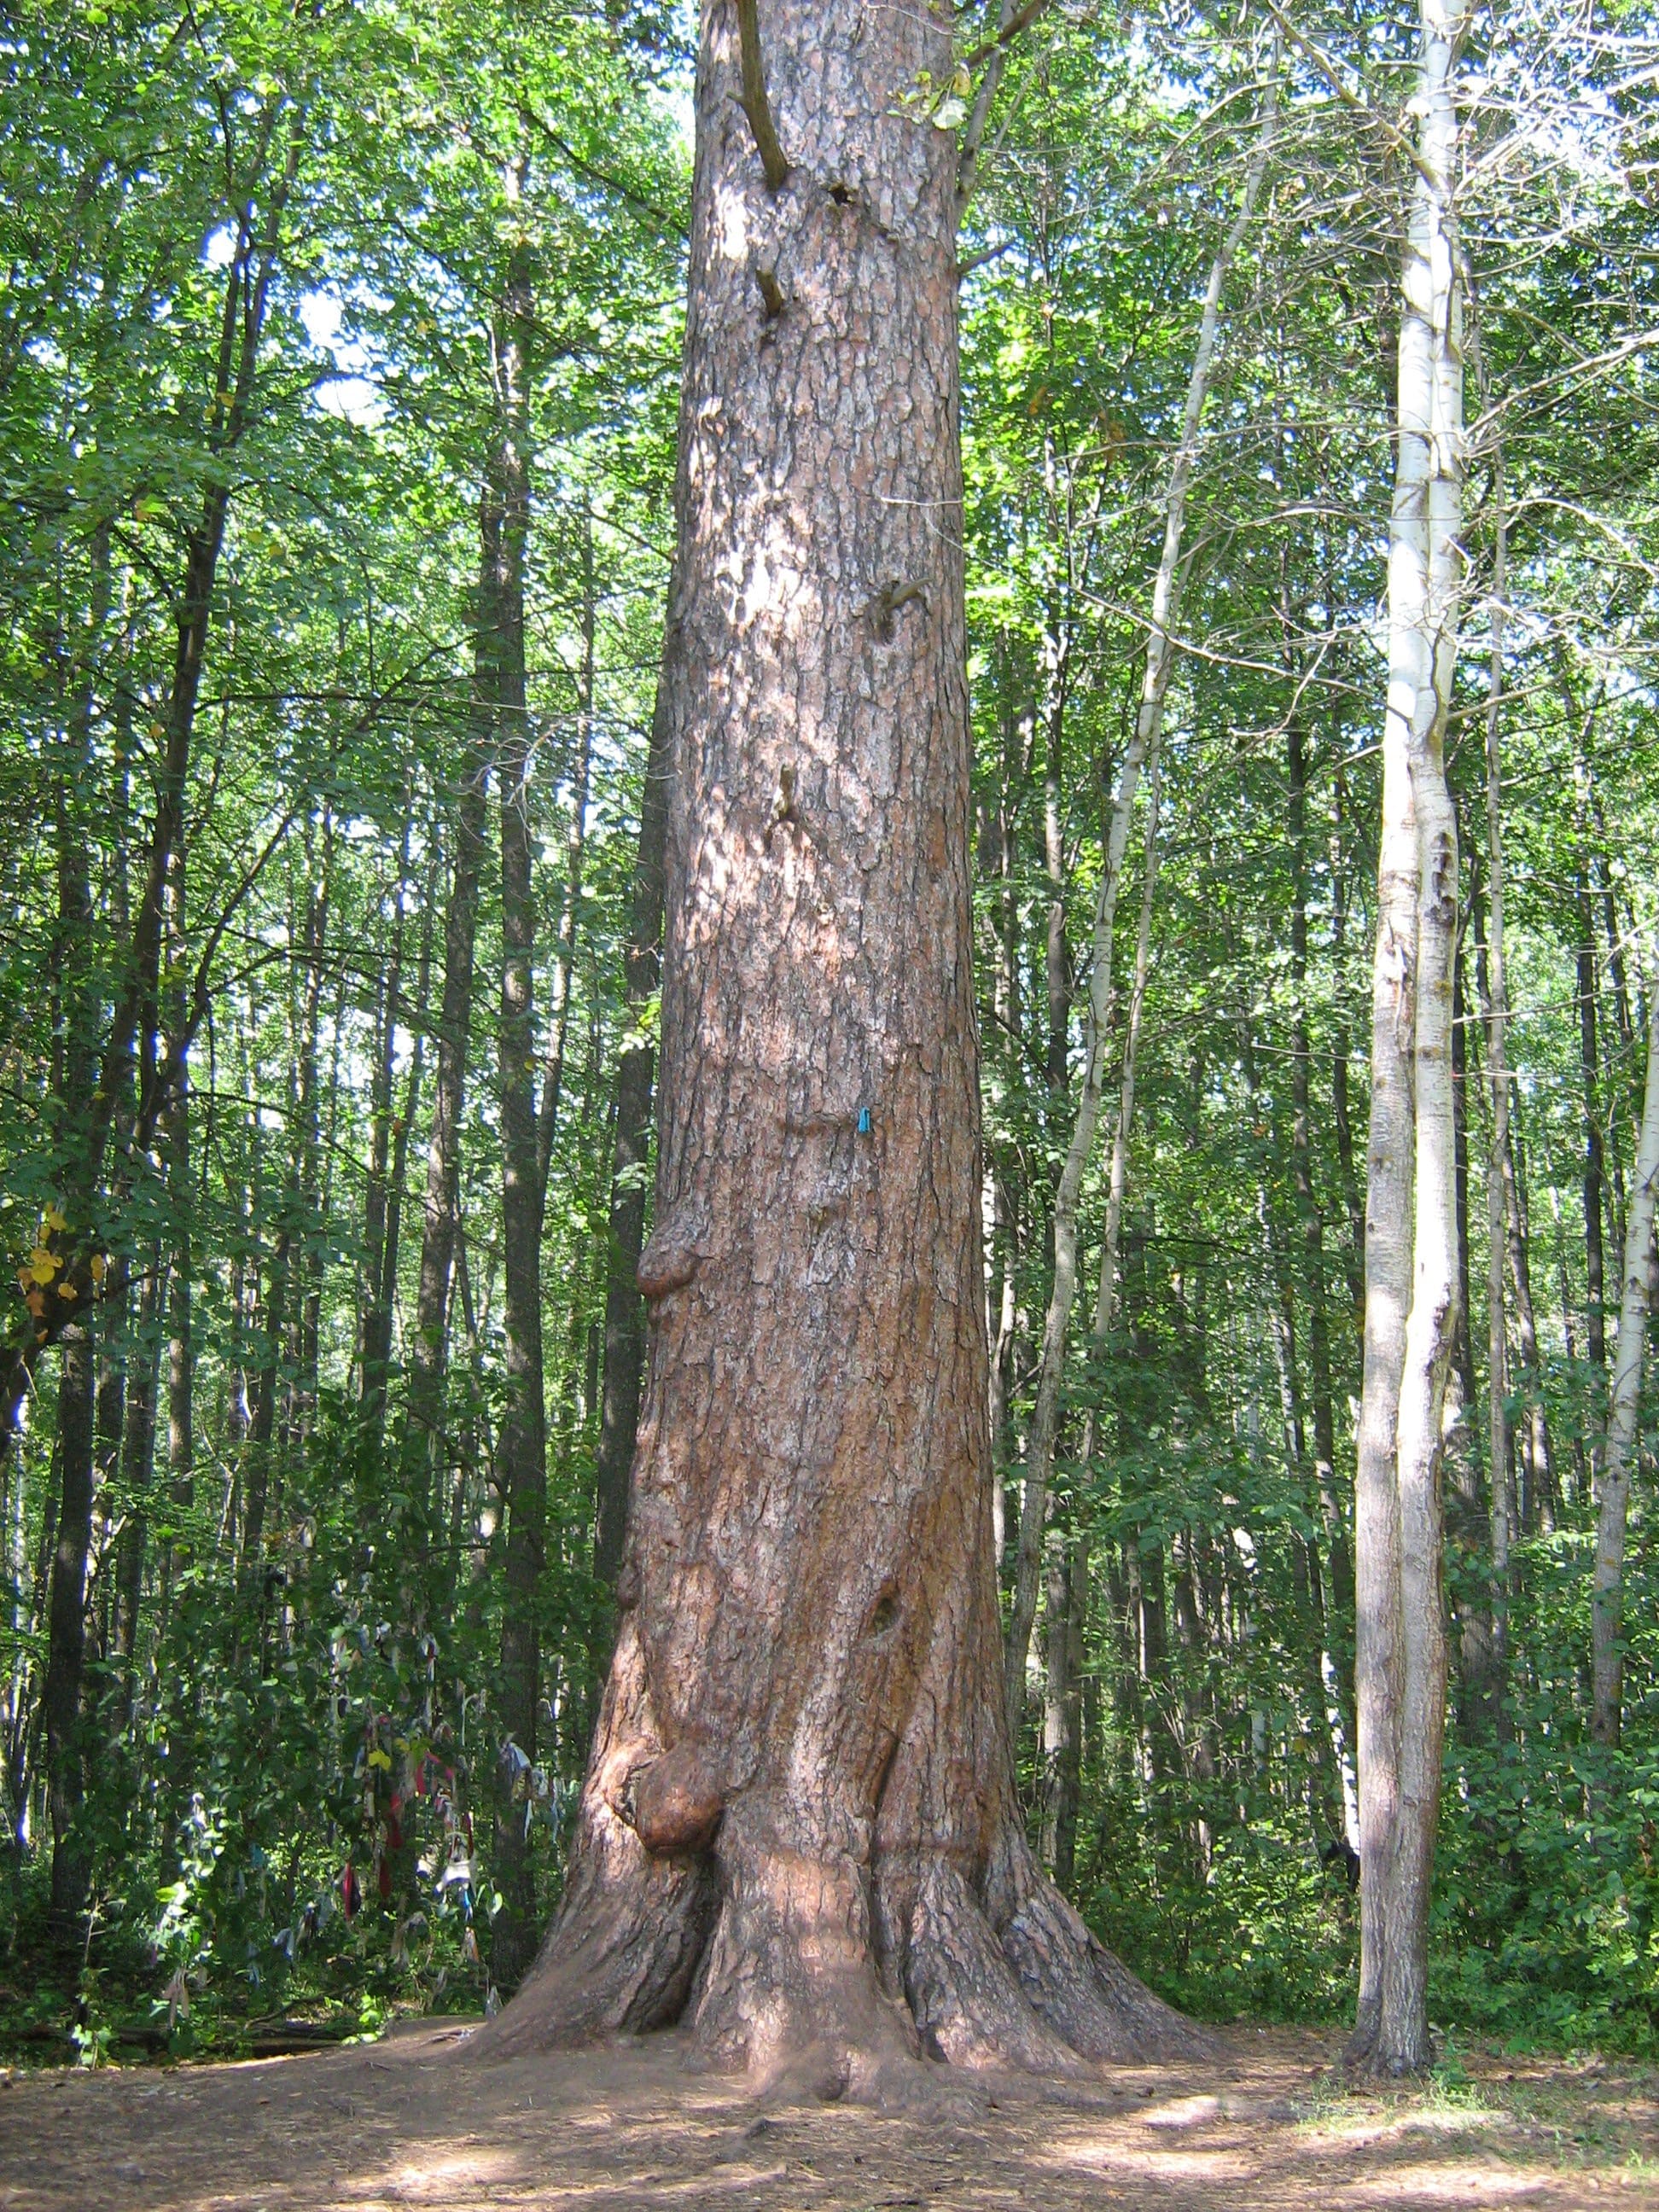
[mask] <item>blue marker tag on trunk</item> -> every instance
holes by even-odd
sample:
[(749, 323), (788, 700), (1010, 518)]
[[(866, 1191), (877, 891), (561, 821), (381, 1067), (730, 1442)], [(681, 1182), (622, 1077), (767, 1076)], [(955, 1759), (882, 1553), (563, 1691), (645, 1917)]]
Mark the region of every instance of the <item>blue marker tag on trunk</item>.
[(858, 1133), (867, 1135), (871, 1131), (871, 1113), (868, 1106), (859, 1109), (857, 1125)]

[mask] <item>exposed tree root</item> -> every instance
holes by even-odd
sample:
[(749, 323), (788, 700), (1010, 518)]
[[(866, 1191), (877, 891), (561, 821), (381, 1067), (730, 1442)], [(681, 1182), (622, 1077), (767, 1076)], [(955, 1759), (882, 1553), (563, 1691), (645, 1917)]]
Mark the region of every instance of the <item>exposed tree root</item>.
[(1037, 1867), (1022, 1833), (1009, 1821), (976, 1879), (949, 1853), (922, 1850), (828, 1862), (784, 1848), (763, 1805), (731, 1805), (710, 1847), (702, 1851), (657, 1856), (590, 1790), (565, 1899), (532, 1975), (507, 2009), (471, 2044), (477, 2057), (502, 2057), (679, 2025), (694, 2063), (751, 2075), (764, 2091), (896, 2108), (972, 2090), (961, 2076), (1003, 2071), (1080, 2078), (1093, 2061), (1201, 2056), (1212, 2039), (1156, 1997), (1096, 1939)]

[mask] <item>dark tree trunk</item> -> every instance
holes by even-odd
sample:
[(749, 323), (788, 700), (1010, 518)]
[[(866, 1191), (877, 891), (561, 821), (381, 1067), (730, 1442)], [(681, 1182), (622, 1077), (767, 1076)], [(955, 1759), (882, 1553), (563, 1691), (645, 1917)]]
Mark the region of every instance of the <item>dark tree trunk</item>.
[(1041, 1852), (1043, 1862), (1061, 1889), (1069, 1891), (1075, 1875), (1077, 1830), (1080, 1802), (1082, 1744), (1082, 1687), (1088, 1565), (1085, 1540), (1078, 1533), (1066, 1537), (1056, 1531), (1050, 1538), (1046, 1574), (1045, 1683)]
[(86, 1648), (85, 1597), (94, 1490), (94, 1352), (89, 1321), (73, 1322), (62, 1336), (58, 1421), (59, 1502), (48, 1601), (48, 1658), (42, 1697), (52, 1842), (51, 1906), (54, 1939), (64, 1943), (75, 1942), (91, 1869), (79, 1819), (84, 1791), (82, 1696)]
[(136, 1325), (124, 1348), (127, 1370), (127, 1416), (122, 1459), (128, 1517), (118, 1547), (115, 1640), (125, 1679), (126, 1710), (130, 1715), (134, 1694), (139, 1617), (147, 1547), (149, 1493), (153, 1474), (164, 1271), (159, 1248), (153, 1251), (141, 1288)]
[[(1327, 1645), (1337, 1682), (1346, 1747), (1352, 1758), (1355, 1738), (1352, 1683), (1354, 1583), (1352, 1546), (1346, 1514), (1335, 1477), (1335, 1427), (1325, 1276), (1324, 1220), (1314, 1187), (1312, 1161), (1311, 1051), (1307, 1002), (1309, 859), (1306, 815), (1307, 769), (1304, 735), (1298, 718), (1292, 713), (1286, 726), (1287, 812), (1293, 871), (1291, 952), (1295, 1001), (1291, 1046), (1291, 1170), (1305, 1270), (1315, 1479), (1318, 1504), (1326, 1534), (1329, 1572), (1329, 1603), (1322, 1607)], [(1322, 1686), (1315, 1721), (1322, 1743), (1328, 1743)]]
[(627, 1518), (629, 1478), (635, 1442), (646, 1343), (645, 1306), (635, 1277), (643, 1243), (654, 1066), (653, 1046), (639, 1030), (649, 1000), (658, 988), (664, 899), (665, 856), (672, 766), (663, 694), (659, 696), (647, 750), (625, 963), (625, 1044), (617, 1066), (608, 1244), (602, 1405), (596, 1471), (595, 1573), (612, 1588), (621, 1565)]
[[(921, 69), (945, 81), (951, 33), (919, 11), (776, 4), (765, 15), (768, 110), (741, 105), (737, 9), (708, 0), (703, 16), (674, 576), (662, 673), (675, 772), (668, 839), (662, 1103), (654, 1228), (639, 1261), (653, 1332), (618, 1599), (621, 1622), (559, 1916), (536, 1972), (483, 2046), (509, 2049), (660, 2025), (688, 2013), (695, 2045), (717, 2062), (772, 2071), (798, 2062), (819, 2087), (867, 2094), (924, 2050), (963, 2064), (1054, 2066), (1189, 2039), (1193, 2033), (1096, 1944), (1034, 1863), (1014, 1791), (1002, 1705), (981, 1275), (956, 340), (956, 175), (951, 141), (905, 107)], [(769, 187), (747, 116), (770, 112), (791, 167)]]
[[(423, 915), (415, 1002), (411, 1013), (412, 1043), (401, 1112), (394, 1121), (379, 1282), (376, 1288), (378, 1321), (375, 1352), (383, 1376), (390, 1372), (393, 1317), (397, 1307), (404, 1212), (410, 1134), (419, 1109), (424, 1071), (426, 1032), (429, 1012), (430, 972), (434, 902), (428, 897)], [(384, 1384), (374, 1436), (377, 1454), (384, 1436)]]
[(505, 1515), (504, 1601), (497, 1705), (503, 1741), (497, 1777), (495, 1868), (503, 1901), (493, 1927), (491, 1966), (498, 1986), (515, 1989), (534, 1955), (537, 1938), (528, 1802), (514, 1786), (524, 1771), (506, 1751), (511, 1742), (528, 1762), (536, 1759), (540, 1672), (539, 1589), (544, 1557), (546, 1443), (540, 1263), (544, 1193), (536, 1101), (533, 970), (536, 926), (530, 817), (532, 762), (526, 692), (525, 562), (529, 522), (527, 355), (532, 307), (527, 257), (514, 256), (497, 348), (502, 421), (484, 530), (488, 614), (493, 624), (501, 883), (502, 981), (498, 1036), (505, 1295), (503, 1316), (508, 1398), (497, 1449), (497, 1481)]
[(1499, 1708), (1493, 1628), (1490, 1495), (1475, 1451), (1472, 1412), (1477, 1401), (1470, 1316), (1468, 1256), (1468, 1036), (1463, 952), (1460, 945), (1454, 961), (1451, 1055), (1455, 1202), (1458, 1242), (1459, 1297), (1448, 1384), (1444, 1479), (1447, 1493), (1446, 1531), (1461, 1567), (1453, 1606), (1458, 1685), (1455, 1717), (1465, 1738), (1472, 1738)]
[(75, 1210), (47, 1241), (60, 1268), (54, 1297), (9, 1338), (0, 1354), (0, 1457), (9, 1449), (39, 1353), (84, 1314), (97, 1296), (98, 1260), (87, 1216), (100, 1180), (115, 1115), (132, 1101), (132, 1145), (138, 1153), (148, 1148), (173, 1089), (183, 1079), (182, 1054), (207, 1006), (204, 976), (194, 987), (190, 1024), (171, 1054), (139, 1053), (140, 1040), (156, 1038), (169, 884), (182, 850), (191, 748), (234, 475), (226, 460), (248, 428), (264, 320), (286, 205), (296, 174), (301, 143), (297, 125), (290, 135), (284, 167), (274, 178), (256, 231), (252, 196), (261, 184), (279, 110), (273, 103), (253, 121), (252, 170), (240, 184), (234, 249), (225, 276), (210, 437), (216, 465), (187, 539), (184, 574), (174, 605), (175, 648), (155, 774), (155, 803), (142, 883), (94, 1085), (88, 1074), (69, 1101), (76, 1142), (63, 1179)]
[(392, 1314), (386, 1266), (387, 1219), (394, 1141), (392, 1101), (396, 1079), (396, 1037), (402, 1011), (411, 793), (406, 800), (389, 956), (378, 993), (375, 1059), (370, 1099), (370, 1149), (365, 1185), (358, 1349), (358, 1407), (362, 1432), (362, 1467), (367, 1471), (377, 1462), (383, 1428), (392, 1334)]
[(454, 1263), (460, 1168), (460, 1138), (472, 998), (477, 921), (486, 816), (489, 738), (482, 684), (486, 644), (481, 610), (472, 747), (463, 764), (453, 820), (452, 872), (444, 933), (444, 978), (440, 1012), (415, 1321), (401, 1453), (404, 1483), (428, 1502), (422, 1525), (440, 1526), (442, 1519), (443, 1419), (450, 1299)]
[(1586, 1261), (1586, 1324), (1589, 1358), (1599, 1379), (1606, 1368), (1606, 1310), (1603, 1209), (1606, 1174), (1600, 1103), (1596, 966), (1594, 920), (1586, 879), (1581, 868), (1577, 884), (1577, 912), (1579, 936), (1577, 957), (1577, 993), (1579, 1019), (1584, 1139), (1582, 1185)]

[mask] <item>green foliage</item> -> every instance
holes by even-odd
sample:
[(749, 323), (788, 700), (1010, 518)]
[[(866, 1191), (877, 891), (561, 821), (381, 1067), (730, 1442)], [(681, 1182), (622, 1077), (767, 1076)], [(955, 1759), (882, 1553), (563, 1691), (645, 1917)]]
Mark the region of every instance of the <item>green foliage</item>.
[[(27, 1275), (43, 1240), (71, 1230), (97, 1249), (100, 1389), (78, 1815), (94, 1907), (83, 1943), (53, 1925), (40, 1689), (61, 1487), (60, 1374), (46, 1357), (17, 1449), (0, 1469), (0, 2043), (90, 2065), (141, 2048), (183, 2055), (246, 2043), (275, 2020), (373, 2034), (394, 2011), (489, 2000), (498, 1819), (528, 1823), (538, 1904), (556, 1897), (610, 1624), (591, 1569), (617, 1060), (657, 1023), (622, 987), (647, 738), (671, 541), (690, 59), (678, 11), (402, 0), (306, 15), (265, 0), (11, 10), (0, 43), (0, 1249)], [(1281, 139), (1223, 303), (1222, 345), (1190, 502), (1128, 1184), (1110, 1328), (1073, 1332), (1050, 1535), (1076, 1573), (1079, 1788), (1070, 1886), (1127, 1960), (1176, 2002), (1206, 2017), (1330, 2019), (1352, 2002), (1357, 1904), (1337, 1850), (1352, 1763), (1350, 1546), (1401, 104), (1415, 16), (1312, 6), (1288, 52), (1262, 18), (1184, 5), (1113, 21), (1054, 9), (1012, 57), (970, 213), (962, 289), (966, 531), (988, 1241), (1005, 1516), (1012, 1522), (1051, 1265), (1049, 1215), (1073, 1105), (1103, 821), (1138, 698), (1170, 459), (1206, 267), (1235, 205), (1270, 64), (1282, 72)], [(1509, 647), (1503, 672), (1514, 1115), (1540, 1372), (1511, 1376), (1517, 1418), (1541, 1401), (1555, 1448), (1553, 1486), (1525, 1469), (1502, 1727), (1460, 1683), (1439, 1850), (1434, 1959), (1437, 2018), (1457, 2031), (1652, 2051), (1659, 1999), (1659, 1568), (1650, 1407), (1632, 1531), (1624, 1748), (1589, 1743), (1585, 1682), (1592, 1463), (1606, 1377), (1589, 1356), (1585, 1123), (1606, 1140), (1607, 1252), (1626, 1203), (1658, 847), (1653, 261), (1639, 179), (1654, 155), (1620, 55), (1650, 52), (1640, 9), (1563, 34), (1552, 10), (1480, 19), (1462, 233), (1479, 281), (1469, 584), (1452, 775), (1463, 822), (1471, 1395), (1453, 1452), (1485, 1482), (1484, 775), (1497, 447), (1507, 478)], [(500, 301), (510, 267), (528, 269), (530, 517), (525, 792), (544, 975), (568, 921), (574, 951), (541, 1275), (550, 1448), (541, 1722), (532, 1758), (497, 1711), (507, 1537), (495, 1475), (507, 1402), (499, 1112), (493, 1086), (501, 964), (499, 875), (482, 869), (454, 1271), (441, 1419), (416, 1433), (408, 1410), (445, 933), (480, 707), (480, 509), (500, 429)], [(93, 1188), (76, 1188), (88, 1103), (66, 1072), (103, 1035), (131, 967), (192, 549), (223, 497), (184, 831), (137, 1056), (178, 1043), (199, 999), (183, 1099), (143, 1146), (131, 1138), (142, 1068), (118, 1068), (112, 1147)], [(271, 224), (269, 293), (245, 404), (233, 426), (222, 353), (245, 221)], [(1455, 1625), (1493, 1602), (1484, 1536), (1464, 1528), (1448, 1565)], [(1018, 1753), (1038, 1842), (1052, 1850), (1042, 1684)], [(383, 1398), (368, 1387), (363, 1316), (382, 1291), (395, 1316)], [(1085, 1192), (1085, 1280), (1104, 1242), (1104, 1158)], [(1128, 1000), (1134, 930), (1117, 928), (1115, 1037)], [(1586, 1090), (1579, 952), (1600, 1022)], [(567, 918), (568, 840), (586, 830), (582, 887)], [(593, 761), (583, 821), (573, 763), (586, 731)]]

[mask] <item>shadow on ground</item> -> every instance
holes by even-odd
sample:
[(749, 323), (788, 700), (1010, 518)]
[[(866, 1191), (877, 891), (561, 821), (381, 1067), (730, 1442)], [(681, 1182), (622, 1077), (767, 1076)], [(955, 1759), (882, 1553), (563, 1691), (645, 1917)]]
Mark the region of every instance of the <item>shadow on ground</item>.
[(428, 2206), (458, 2212), (510, 2206), (629, 2212), (645, 2205), (781, 2212), (877, 2212), (877, 2208), (1043, 2208), (1043, 2212), (1253, 2212), (1255, 2208), (1434, 2212), (1448, 2205), (1583, 2212), (1589, 2204), (1659, 2209), (1659, 2079), (1633, 2071), (1498, 2059), (1471, 2063), (1467, 2079), (1412, 2094), (1350, 2094), (1328, 2069), (1334, 2045), (1312, 2035), (1235, 2029), (1219, 2061), (1183, 2067), (1103, 2067), (1088, 2085), (996, 2084), (970, 2118), (946, 2109), (890, 2116), (834, 2106), (763, 2104), (738, 2081), (690, 2072), (672, 2037), (617, 2049), (479, 2066), (459, 2064), (465, 2025), (447, 2021), (405, 2025), (378, 2046), (233, 2065), (15, 2075), (0, 2086), (0, 2209), (11, 2212), (372, 2212)]

